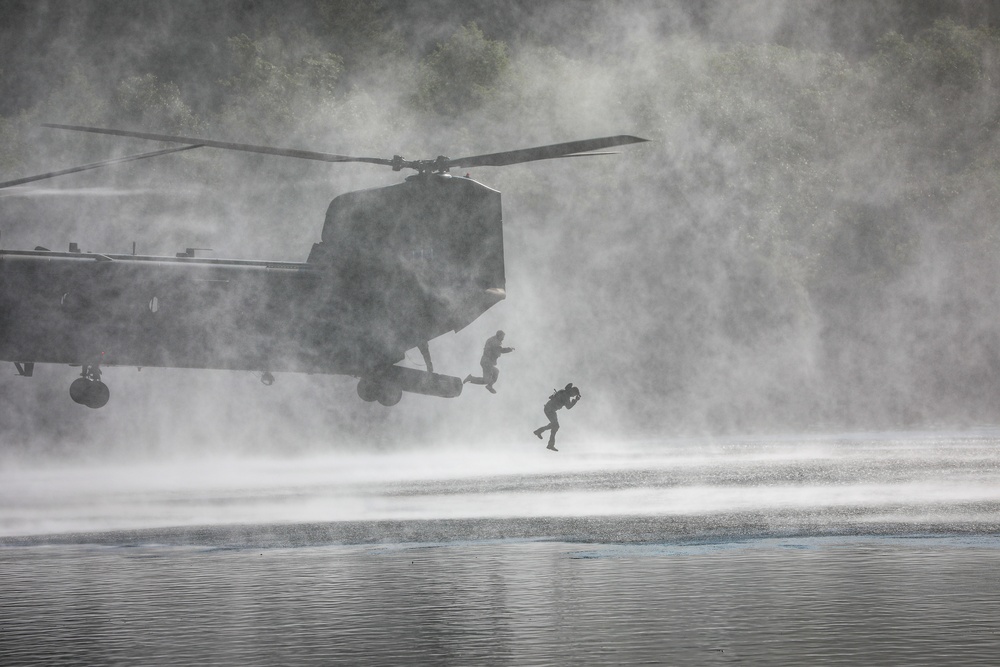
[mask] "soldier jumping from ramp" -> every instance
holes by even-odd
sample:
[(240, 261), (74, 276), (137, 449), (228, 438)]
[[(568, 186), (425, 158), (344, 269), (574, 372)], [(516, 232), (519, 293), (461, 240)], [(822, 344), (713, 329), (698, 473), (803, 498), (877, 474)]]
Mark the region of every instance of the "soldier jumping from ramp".
[(470, 374), (464, 379), (463, 383), (468, 383), (484, 385), (488, 391), (495, 394), (496, 390), (492, 387), (499, 377), (499, 371), (497, 367), (497, 361), (502, 354), (513, 352), (513, 347), (503, 347), (502, 344), (505, 334), (502, 330), (498, 330), (495, 335), (491, 337), (486, 341), (480, 363), (483, 373), (483, 377), (475, 377)]

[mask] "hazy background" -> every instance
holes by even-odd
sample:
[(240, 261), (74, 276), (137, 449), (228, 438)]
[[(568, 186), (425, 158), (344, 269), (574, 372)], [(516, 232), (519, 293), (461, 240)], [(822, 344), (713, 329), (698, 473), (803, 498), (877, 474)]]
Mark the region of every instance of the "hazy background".
[[(562, 419), (564, 442), (658, 435), (958, 426), (997, 422), (1000, 362), (997, 212), (1000, 208), (1000, 7), (987, 1), (534, 2), (236, 1), (60, 2), (0, 0), (0, 180), (161, 148), (160, 144), (38, 128), (41, 122), (110, 126), (363, 156), (452, 157), (621, 133), (652, 139), (613, 156), (471, 170), (472, 177), (503, 192), (508, 299), (465, 330), (431, 341), (436, 371), (461, 376), (477, 372), (483, 341), (499, 327), (517, 352), (502, 357), (496, 397), (473, 385), (455, 401), (409, 395), (393, 409), (359, 401), (354, 378), (282, 374), (267, 388), (250, 373), (106, 368), (112, 402), (96, 412), (69, 401), (74, 368), (40, 365), (31, 379), (15, 377), (12, 364), (0, 382), (2, 452), (102, 458), (188, 455), (193, 451), (268, 453), (435, 444), (537, 447), (530, 431), (545, 422), (540, 409), (552, 389), (573, 381), (585, 399)], [(0, 191), (0, 243), (6, 249), (63, 248), (76, 241), (85, 250), (168, 255), (189, 247), (213, 248), (209, 256), (303, 261), (319, 236), (328, 200), (347, 191), (396, 183), (403, 177), (381, 166), (328, 164), (203, 149)]]

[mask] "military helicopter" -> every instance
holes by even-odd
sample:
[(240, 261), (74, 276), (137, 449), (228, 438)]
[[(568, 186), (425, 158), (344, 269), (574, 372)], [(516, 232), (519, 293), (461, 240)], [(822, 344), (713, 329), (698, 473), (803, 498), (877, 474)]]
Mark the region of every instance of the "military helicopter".
[[(203, 258), (193, 248), (172, 257), (83, 252), (72, 242), (64, 253), (40, 247), (27, 251), (0, 249), (0, 360), (13, 362), (19, 375), (32, 376), (35, 363), (78, 365), (82, 371), (69, 387), (72, 400), (91, 409), (106, 406), (111, 392), (102, 379), (102, 367), (122, 366), (258, 371), (264, 384), (272, 384), (275, 372), (342, 374), (359, 378), (357, 393), (363, 400), (389, 406), (398, 403), (404, 391), (441, 397), (460, 396), (462, 380), (433, 372), (427, 342), (443, 334), (461, 330), (506, 297), (501, 193), (470, 178), (450, 175), (449, 169), (510, 165), (546, 159), (607, 154), (594, 151), (647, 140), (626, 134), (453, 159), (442, 156), (420, 160), (359, 157), (86, 126), (44, 124), (50, 128), (177, 143), (182, 145), (98, 162), (0, 183), (4, 188), (71, 173), (198, 148), (216, 148), (330, 162), (361, 162), (417, 171), (399, 184), (342, 194), (330, 202), (321, 236), (304, 262)], [(413, 347), (425, 354), (426, 371), (397, 365)]]

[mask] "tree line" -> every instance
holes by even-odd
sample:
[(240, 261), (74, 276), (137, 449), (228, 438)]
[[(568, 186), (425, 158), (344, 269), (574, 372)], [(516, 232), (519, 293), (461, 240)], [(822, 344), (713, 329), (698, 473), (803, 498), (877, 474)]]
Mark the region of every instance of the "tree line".
[[(447, 141), (470, 153), (553, 140), (554, 127), (578, 138), (611, 125), (654, 140), (657, 147), (641, 153), (642, 178), (608, 163), (576, 182), (572, 211), (589, 219), (617, 221), (566, 238), (566, 255), (585, 258), (594, 246), (634, 255), (592, 289), (613, 319), (636, 323), (630, 335), (643, 351), (659, 342), (667, 349), (642, 363), (584, 345), (577, 354), (609, 375), (630, 366), (632, 395), (660, 397), (624, 408), (651, 422), (684, 422), (697, 407), (705, 421), (741, 429), (762, 409), (786, 424), (857, 418), (892, 423), (938, 418), (989, 420), (999, 399), (1000, 328), (992, 316), (1000, 304), (992, 285), (1000, 270), (996, 211), (1000, 209), (1000, 36), (990, 24), (941, 15), (938, 3), (917, 3), (926, 14), (874, 35), (863, 47), (811, 49), (799, 40), (739, 41), (674, 26), (640, 34), (626, 31), (625, 3), (588, 3), (583, 17), (564, 17), (570, 39), (556, 41), (549, 14), (520, 2), (521, 23), (507, 14), (493, 22), (480, 2), (457, 25), (446, 4), (430, 3), (430, 14), (394, 17), (387, 2), (292, 2), (284, 12), (259, 10), (255, 3), (223, 2), (196, 15), (220, 37), (201, 41), (193, 6), (180, 3), (168, 19), (145, 4), (142, 10), (179, 30), (142, 46), (105, 45), (62, 57), (18, 108), (7, 107), (0, 119), (0, 171), (12, 177), (49, 169), (54, 153), (38, 151), (38, 123), (53, 120), (311, 148), (336, 132), (372, 150), (394, 150), (386, 137), (407, 137), (422, 150)], [(567, 214), (566, 198), (543, 196), (565, 184), (504, 173), (497, 182), (515, 185), (536, 218), (558, 220)], [(170, 45), (205, 65), (197, 77), (177, 78)], [(80, 19), (98, 34), (126, 20), (116, 2), (98, 28), (94, 11)], [(595, 315), (571, 309), (551, 322), (555, 331)], [(610, 179), (629, 205), (600, 196), (595, 179)], [(742, 373), (750, 392), (712, 392)], [(192, 156), (193, 169), (211, 181), (217, 163)], [(5, 6), (22, 20), (39, 15), (21, 2)], [(638, 285), (653, 286), (650, 299), (622, 298)], [(65, 158), (86, 138), (61, 139)], [(433, 26), (433, 38), (418, 39), (418, 26)], [(119, 25), (124, 35), (135, 29), (131, 21)], [(5, 81), (21, 81), (5, 67)], [(639, 4), (655, 16), (656, 3)]]

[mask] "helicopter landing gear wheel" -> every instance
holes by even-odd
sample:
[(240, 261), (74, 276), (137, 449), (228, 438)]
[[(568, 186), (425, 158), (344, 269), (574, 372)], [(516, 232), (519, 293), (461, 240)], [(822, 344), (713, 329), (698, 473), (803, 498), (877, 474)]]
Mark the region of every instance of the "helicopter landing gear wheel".
[(71, 399), (78, 404), (94, 409), (102, 407), (108, 403), (110, 396), (110, 389), (100, 380), (101, 372), (98, 366), (84, 366), (80, 377), (70, 384), (70, 393)]
[(70, 391), (70, 395), (72, 400), (77, 403), (93, 409), (101, 408), (108, 403), (110, 396), (110, 391), (106, 384), (98, 380), (93, 380), (82, 377), (77, 379), (71, 384)]
[(93, 381), (87, 392), (87, 401), (85, 405), (93, 409), (101, 408), (107, 404), (110, 398), (110, 391), (106, 384), (98, 380), (99, 381)]
[(388, 407), (395, 405), (401, 400), (402, 394), (402, 388), (395, 384), (367, 377), (361, 379), (358, 384), (357, 391), (360, 398), (367, 402), (378, 402), (382, 405)]
[(397, 386), (389, 384), (385, 384), (381, 386), (381, 392), (377, 399), (380, 404), (384, 406), (389, 407), (396, 405), (402, 399), (402, 389)]
[(360, 398), (366, 402), (373, 402), (379, 399), (381, 392), (381, 387), (375, 380), (366, 377), (361, 379), (358, 384), (357, 391)]
[(78, 404), (85, 405), (86, 395), (92, 381), (86, 378), (81, 377), (73, 381), (70, 387), (70, 395), (72, 400)]

